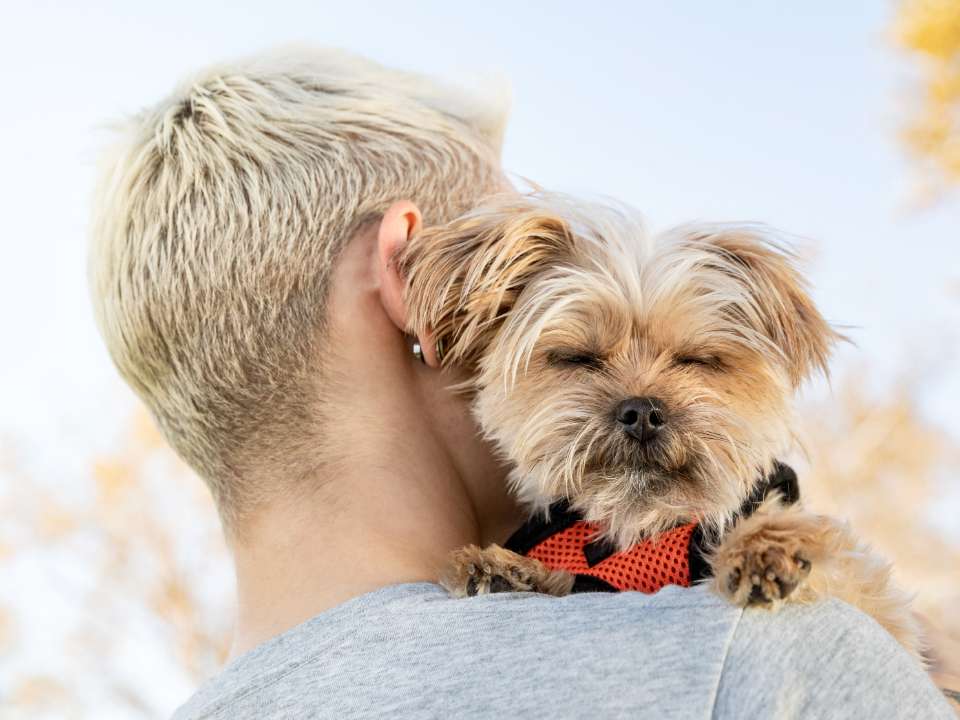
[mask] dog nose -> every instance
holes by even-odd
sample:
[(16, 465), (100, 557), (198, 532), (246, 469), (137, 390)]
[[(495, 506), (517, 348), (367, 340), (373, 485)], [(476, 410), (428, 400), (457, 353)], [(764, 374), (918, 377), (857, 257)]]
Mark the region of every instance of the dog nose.
[(616, 410), (616, 419), (628, 435), (644, 443), (654, 439), (666, 424), (666, 415), (662, 404), (654, 398), (644, 397), (632, 397), (620, 403)]

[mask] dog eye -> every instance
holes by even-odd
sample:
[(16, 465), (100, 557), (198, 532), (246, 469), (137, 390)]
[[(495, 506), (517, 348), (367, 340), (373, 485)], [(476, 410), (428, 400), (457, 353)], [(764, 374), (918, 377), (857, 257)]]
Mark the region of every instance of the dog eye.
[(603, 366), (601, 360), (596, 354), (567, 351), (550, 351), (547, 356), (549, 363), (553, 365), (579, 366), (591, 369), (599, 369)]
[(714, 370), (718, 370), (723, 367), (723, 363), (718, 356), (710, 355), (683, 355), (676, 358), (676, 363), (680, 365), (689, 366), (698, 366)]

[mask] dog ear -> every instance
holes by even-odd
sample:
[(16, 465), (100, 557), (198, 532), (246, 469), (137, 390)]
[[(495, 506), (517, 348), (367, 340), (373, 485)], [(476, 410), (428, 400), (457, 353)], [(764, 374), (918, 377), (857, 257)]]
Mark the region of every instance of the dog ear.
[(501, 326), (503, 320), (529, 282), (541, 272), (570, 257), (574, 251), (574, 236), (567, 223), (536, 204), (535, 200), (514, 196), (495, 199), (446, 225), (427, 228), (410, 240), (397, 259), (406, 283), (405, 298), (408, 316), (408, 329), (419, 337), (435, 338), (442, 365), (475, 366)]
[(739, 229), (707, 234), (694, 239), (712, 248), (717, 268), (738, 283), (745, 292), (746, 302), (732, 302), (726, 310), (736, 316), (733, 321), (751, 327), (779, 350), (794, 388), (816, 371), (828, 374), (828, 361), (832, 347), (837, 341), (846, 339), (829, 325), (815, 305), (806, 282), (799, 270), (795, 253), (766, 239), (763, 234), (752, 229)]

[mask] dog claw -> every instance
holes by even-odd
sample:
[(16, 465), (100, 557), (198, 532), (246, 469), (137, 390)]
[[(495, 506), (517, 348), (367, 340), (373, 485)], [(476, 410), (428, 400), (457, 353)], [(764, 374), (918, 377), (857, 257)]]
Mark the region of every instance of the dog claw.
[(514, 591), (514, 589), (508, 581), (503, 577), (498, 575), (492, 577), (490, 583), (490, 592), (493, 593)]
[(727, 582), (727, 590), (731, 595), (735, 593), (740, 583), (741, 577), (741, 572), (739, 569), (735, 569), (728, 575)]
[(762, 552), (751, 551), (749, 547), (744, 547), (740, 556), (734, 567), (729, 570), (723, 585), (727, 595), (731, 600), (740, 605), (768, 605), (787, 599), (810, 573), (811, 562), (798, 555), (788, 555), (782, 547), (767, 545)]
[(484, 549), (474, 546), (467, 546), (453, 553), (449, 565), (440, 577), (441, 583), (456, 597), (467, 597), (491, 593), (514, 592), (542, 592), (555, 595), (566, 595), (573, 585), (573, 576), (562, 571), (552, 571), (537, 560), (518, 555), (494, 545)]

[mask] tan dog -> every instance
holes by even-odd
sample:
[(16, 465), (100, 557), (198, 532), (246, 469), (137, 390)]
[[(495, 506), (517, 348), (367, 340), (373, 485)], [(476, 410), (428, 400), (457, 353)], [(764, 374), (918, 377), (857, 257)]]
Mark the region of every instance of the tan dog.
[[(791, 254), (771, 240), (769, 230), (758, 226), (690, 226), (653, 241), (629, 212), (608, 207), (582, 206), (558, 196), (503, 196), (448, 225), (424, 230), (397, 260), (407, 280), (411, 330), (427, 348), (437, 348), (440, 362), (469, 368), (471, 379), (462, 389), (473, 394), (473, 408), (483, 431), (514, 465), (510, 481), (518, 497), (536, 513), (563, 498), (588, 521), (598, 523), (620, 550), (679, 524), (698, 520), (716, 541), (710, 557), (715, 591), (739, 605), (810, 601), (826, 596), (841, 598), (870, 614), (918, 658), (921, 641), (905, 595), (891, 584), (889, 565), (875, 557), (843, 523), (770, 498), (746, 520), (735, 522), (736, 513), (757, 482), (794, 443), (791, 403), (800, 382), (815, 372), (825, 372), (831, 345), (839, 338), (813, 304)], [(455, 596), (501, 590), (528, 590), (565, 594), (573, 583), (569, 575), (495, 546), (483, 549), (470, 546), (455, 553), (441, 581)]]

